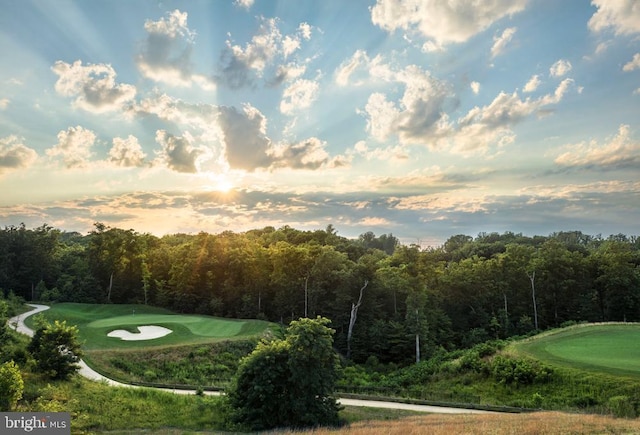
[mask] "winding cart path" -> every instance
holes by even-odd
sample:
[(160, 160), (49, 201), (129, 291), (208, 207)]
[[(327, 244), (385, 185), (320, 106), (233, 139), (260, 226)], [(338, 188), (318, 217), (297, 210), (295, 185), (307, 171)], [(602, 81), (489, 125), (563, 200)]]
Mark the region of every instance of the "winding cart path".
[[(482, 410), (437, 406), (413, 404), (372, 400), (362, 400), (356, 399), (338, 398), (339, 403), (348, 406), (366, 407), (409, 410), (414, 411), (430, 413), (453, 414), (487, 414), (496, 412)], [(25, 325), (24, 320), (28, 317), (46, 310), (50, 308), (49, 306), (37, 304), (27, 304), (35, 309), (9, 319), (9, 323), (10, 327), (21, 333), (25, 334), (33, 337), (34, 331)], [(89, 367), (82, 359), (79, 364), (80, 365), (79, 374), (88, 379), (105, 383), (112, 386), (134, 388), (150, 388), (121, 383), (104, 376)], [(165, 389), (159, 389), (178, 394), (195, 394), (195, 390)], [(219, 395), (219, 392), (206, 392), (204, 394)]]

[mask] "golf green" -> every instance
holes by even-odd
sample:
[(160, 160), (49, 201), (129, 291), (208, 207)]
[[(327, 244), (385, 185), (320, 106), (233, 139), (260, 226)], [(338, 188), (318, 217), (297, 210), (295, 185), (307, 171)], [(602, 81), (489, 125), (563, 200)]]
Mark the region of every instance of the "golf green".
[(241, 321), (216, 318), (203, 316), (172, 314), (144, 314), (140, 315), (130, 314), (129, 315), (112, 317), (96, 320), (86, 325), (89, 328), (120, 328), (123, 326), (135, 326), (160, 325), (171, 329), (170, 325), (182, 325), (188, 328), (191, 333), (198, 336), (211, 337), (231, 337), (239, 334), (245, 322)]
[[(262, 334), (275, 325), (268, 322), (250, 319), (231, 319), (200, 315), (189, 315), (173, 313), (165, 309), (143, 305), (134, 305), (62, 303), (52, 305), (50, 309), (41, 314), (50, 321), (57, 320), (65, 320), (68, 324), (78, 326), (79, 336), (86, 350), (130, 349), (145, 347), (181, 345), (203, 343), (220, 340), (239, 339)], [(124, 330), (136, 335), (140, 333), (139, 326), (159, 326), (168, 329), (172, 332), (162, 337), (145, 340), (126, 341), (116, 337), (108, 337), (109, 333), (115, 330)], [(28, 318), (27, 323), (32, 329), (35, 325), (35, 318)]]
[(640, 324), (596, 324), (592, 325), (581, 325), (564, 329), (553, 333), (541, 335), (515, 345), (517, 349), (543, 361), (566, 366), (619, 375), (628, 375), (640, 377)]

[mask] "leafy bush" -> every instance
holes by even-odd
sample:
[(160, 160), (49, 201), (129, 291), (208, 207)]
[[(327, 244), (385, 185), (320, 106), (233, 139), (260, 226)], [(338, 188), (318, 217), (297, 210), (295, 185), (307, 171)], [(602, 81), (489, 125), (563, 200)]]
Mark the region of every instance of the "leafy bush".
[(24, 388), (24, 382), (18, 366), (12, 361), (10, 361), (0, 365), (0, 411), (11, 411), (16, 406), (17, 402), (22, 396)]
[(479, 357), (482, 358), (493, 355), (498, 351), (504, 348), (505, 342), (501, 340), (493, 340), (489, 341), (475, 345), (472, 349), (473, 351), (477, 352)]
[(43, 317), (37, 321), (38, 327), (28, 347), (36, 362), (39, 371), (54, 379), (65, 379), (75, 372), (79, 369), (78, 363), (83, 355), (78, 338), (79, 332), (77, 326), (68, 326), (65, 321), (55, 320), (53, 324), (48, 323)]
[(633, 418), (637, 417), (636, 404), (630, 397), (623, 395), (618, 396), (614, 396), (610, 398), (607, 403), (607, 408), (611, 414), (617, 417), (626, 418)]
[(227, 396), (231, 410), (231, 421), (258, 430), (280, 427), (299, 427), (337, 424), (339, 407), (332, 395), (338, 375), (339, 359), (332, 346), (334, 330), (327, 327), (329, 319), (319, 317), (315, 319), (302, 319), (292, 322), (287, 330), (285, 339), (260, 343), (256, 349), (242, 361), (234, 383)]
[(479, 353), (474, 350), (470, 350), (464, 354), (462, 358), (460, 358), (459, 363), (458, 369), (461, 373), (469, 371), (477, 373), (482, 372), (485, 365)]
[(550, 380), (553, 372), (552, 368), (539, 362), (523, 358), (513, 358), (501, 355), (497, 355), (491, 362), (491, 372), (497, 382), (504, 384), (529, 385), (536, 383), (546, 382)]

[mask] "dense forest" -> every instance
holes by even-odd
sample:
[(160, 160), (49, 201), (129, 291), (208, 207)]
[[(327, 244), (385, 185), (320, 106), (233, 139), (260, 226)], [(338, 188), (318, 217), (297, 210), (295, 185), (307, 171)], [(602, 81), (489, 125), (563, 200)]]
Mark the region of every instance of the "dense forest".
[(287, 226), (277, 229), (270, 227), (243, 232), (177, 234), (158, 237), (96, 223), (88, 235), (65, 232), (46, 225), (32, 229), (15, 225), (0, 230), (0, 288), (6, 297), (12, 294), (29, 301), (150, 304), (181, 312), (240, 318), (258, 318), (285, 323), (303, 317), (323, 316), (332, 320), (338, 350), (358, 363), (375, 356), (379, 362), (410, 363), (420, 354), (425, 359), (441, 348), (449, 350), (471, 346), (493, 338), (507, 338), (572, 322), (589, 321), (640, 321), (640, 237), (619, 234), (605, 238), (576, 231), (530, 237), (509, 232), (451, 236), (441, 247), (425, 249), (403, 245), (392, 234), (378, 236), (368, 231), (355, 240), (339, 236), (331, 224), (325, 230), (301, 231)]

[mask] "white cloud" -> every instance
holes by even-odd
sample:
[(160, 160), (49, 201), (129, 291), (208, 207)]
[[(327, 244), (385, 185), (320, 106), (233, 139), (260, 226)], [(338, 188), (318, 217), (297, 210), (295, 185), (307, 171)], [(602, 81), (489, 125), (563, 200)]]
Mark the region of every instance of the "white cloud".
[[(574, 80), (567, 78), (562, 81), (555, 90), (553, 94), (549, 94), (544, 96), (538, 100), (541, 106), (546, 105), (559, 103), (567, 92), (569, 91), (570, 87), (574, 85)], [(576, 92), (581, 93), (582, 91), (582, 87), (578, 87)]]
[(634, 58), (623, 66), (623, 71), (628, 72), (638, 69), (640, 69), (640, 53), (636, 53), (633, 57)]
[[(347, 86), (349, 82), (351, 76), (361, 65), (369, 63), (369, 58), (364, 50), (357, 50), (352, 56), (351, 58), (343, 62), (337, 69), (335, 75), (335, 79), (337, 84), (341, 86)], [(361, 82), (356, 82), (355, 85), (361, 84)]]
[(388, 101), (385, 95), (380, 93), (375, 93), (371, 95), (365, 108), (368, 118), (368, 129), (372, 136), (380, 140), (385, 140), (390, 133), (397, 134), (401, 143), (429, 143), (448, 130), (447, 117), (444, 111), (445, 100), (451, 96), (451, 92), (447, 84), (433, 77), (428, 71), (423, 71), (419, 66), (411, 65), (387, 77), (388, 72), (383, 68), (379, 71), (384, 71), (384, 78), (404, 85), (404, 92), (400, 100), (396, 103)]
[(6, 98), (2, 98), (1, 100), (0, 98), (0, 110), (3, 110), (7, 108), (10, 102), (10, 100)]
[(525, 85), (523, 91), (527, 93), (530, 93), (535, 91), (541, 83), (541, 81), (539, 77), (539, 75), (533, 75), (530, 79)]
[(494, 38), (494, 43), (491, 49), (491, 54), (493, 58), (501, 54), (505, 49), (508, 44), (512, 39), (517, 30), (515, 27), (511, 27), (504, 30), (500, 36)]
[(350, 59), (346, 60), (336, 69), (335, 74), (336, 83), (341, 86), (351, 85), (354, 86), (360, 86), (372, 81), (372, 79), (388, 82), (396, 81), (397, 72), (392, 69), (388, 64), (384, 63), (382, 56), (377, 54), (372, 60), (364, 50), (356, 50)]
[(620, 125), (617, 134), (611, 138), (604, 144), (600, 144), (595, 140), (590, 141), (564, 147), (566, 151), (560, 155), (555, 159), (555, 163), (561, 166), (570, 167), (593, 168), (603, 170), (616, 169), (624, 167), (640, 168), (640, 141), (634, 140), (631, 136), (630, 126), (626, 125)]
[(640, 6), (636, 0), (592, 0), (592, 4), (598, 9), (590, 19), (588, 23), (589, 29), (595, 32), (600, 32), (611, 27), (616, 35), (624, 34), (628, 35), (640, 32)]
[(473, 93), (477, 95), (478, 94), (479, 94), (481, 86), (479, 82), (475, 81), (474, 81), (470, 83), (470, 88), (471, 88)]
[(176, 9), (157, 21), (146, 20), (144, 28), (148, 35), (142, 49), (137, 58), (137, 65), (144, 76), (158, 82), (162, 82), (174, 86), (189, 86), (195, 84), (206, 90), (215, 90), (215, 83), (204, 75), (194, 74), (191, 70), (191, 55), (194, 45), (195, 33), (188, 28), (187, 22), (188, 14)]
[[(396, 135), (400, 145), (421, 144), (433, 149), (447, 149), (451, 152), (466, 155), (478, 153), (486, 154), (492, 146), (502, 147), (513, 142), (515, 137), (512, 127), (531, 115), (546, 115), (549, 111), (546, 106), (558, 104), (575, 83), (572, 79), (564, 79), (553, 92), (534, 99), (520, 97), (516, 91), (510, 94), (501, 91), (489, 105), (474, 108), (455, 122), (450, 121), (447, 111), (455, 107), (457, 100), (449, 85), (414, 65), (401, 70), (394, 70), (379, 59), (375, 62), (375, 68), (371, 68), (374, 63), (363, 53), (356, 53), (349, 62), (344, 64), (337, 75), (343, 77), (342, 83), (349, 82), (354, 71), (370, 68), (370, 77), (404, 86), (404, 92), (397, 101), (390, 100), (389, 95), (379, 92), (371, 94), (361, 114), (366, 118), (368, 134), (381, 143)], [(534, 92), (540, 83), (540, 78), (534, 74), (525, 87), (525, 92)], [(473, 92), (479, 92), (480, 84), (474, 81), (470, 85)], [(367, 155), (362, 149), (360, 155)]]
[(304, 40), (309, 40), (311, 37), (312, 26), (305, 22), (301, 23), (300, 23), (298, 28), (298, 32), (302, 38), (306, 39)]
[(458, 43), (463, 42), (486, 29), (495, 22), (506, 16), (510, 16), (523, 10), (528, 2), (527, 0), (478, 0), (471, 2), (431, 0), (377, 0), (376, 4), (370, 9), (372, 22), (385, 30), (392, 32), (397, 29), (418, 31), (425, 37), (436, 41), (436, 46), (448, 43)]
[(274, 147), (269, 153), (273, 159), (272, 168), (285, 167), (295, 169), (311, 169), (313, 170), (321, 168), (339, 167), (348, 164), (343, 157), (339, 156), (332, 159), (326, 150), (326, 142), (314, 137), (292, 144), (281, 144)]
[(233, 4), (237, 6), (245, 9), (248, 10), (253, 6), (254, 2), (254, 0), (234, 0)]
[(386, 140), (395, 130), (395, 121), (398, 117), (400, 112), (394, 103), (387, 100), (385, 95), (381, 93), (372, 93), (369, 97), (368, 101), (365, 107), (365, 111), (368, 116), (367, 124), (367, 128), (372, 137), (382, 142)]
[(259, 110), (248, 104), (240, 111), (233, 107), (220, 107), (219, 123), (222, 131), (226, 150), (226, 158), (231, 169), (243, 169), (250, 172), (260, 169), (276, 169), (280, 168), (303, 169), (309, 169), (332, 168), (344, 166), (348, 163), (348, 158), (341, 156), (331, 157), (326, 150), (326, 142), (314, 137), (293, 143), (286, 143), (274, 144), (266, 134), (267, 120)]
[(572, 65), (568, 60), (560, 59), (551, 66), (549, 70), (551, 76), (556, 77), (561, 77), (565, 75), (572, 70)]
[(522, 100), (516, 91), (511, 94), (501, 92), (489, 105), (482, 107), (474, 107), (463, 117), (459, 119), (456, 126), (457, 130), (444, 140), (452, 145), (451, 151), (464, 155), (470, 155), (476, 153), (486, 153), (492, 145), (502, 147), (511, 143), (515, 140), (515, 135), (510, 128), (530, 116), (538, 112), (546, 106), (559, 103), (574, 82), (570, 79), (565, 79), (559, 85), (554, 92), (533, 100), (529, 98)]
[(144, 165), (146, 156), (136, 137), (130, 135), (125, 139), (117, 137), (113, 139), (113, 145), (109, 152), (109, 161), (116, 166), (129, 167), (139, 167)]
[(194, 129), (203, 132), (207, 132), (213, 137), (217, 136), (216, 121), (218, 113), (217, 106), (205, 103), (198, 104), (190, 103), (162, 94), (145, 99), (135, 106), (135, 113), (141, 116), (149, 115), (156, 115), (159, 119), (177, 124), (184, 128)]
[(280, 62), (284, 62), (300, 49), (303, 40), (310, 40), (312, 28), (308, 23), (301, 23), (294, 34), (283, 36), (278, 27), (278, 20), (274, 18), (268, 19), (260, 16), (260, 25), (258, 31), (244, 47), (234, 43), (230, 40), (226, 40), (227, 48), (223, 56), (220, 81), (232, 88), (238, 88), (252, 84), (255, 76), (261, 79), (269, 68), (277, 69), (274, 79), (266, 81), (271, 84), (280, 84), (284, 79), (282, 65), (276, 66)]
[(133, 100), (136, 94), (136, 88), (128, 84), (116, 84), (116, 73), (110, 64), (91, 64), (84, 66), (79, 59), (71, 65), (58, 60), (54, 65), (51, 70), (59, 76), (55, 84), (55, 91), (64, 96), (76, 97), (74, 104), (83, 109), (95, 113), (101, 113), (118, 110)]
[(241, 112), (234, 107), (220, 107), (219, 124), (223, 134), (227, 161), (232, 169), (243, 169), (249, 171), (253, 171), (259, 168), (265, 168), (269, 166), (272, 160), (267, 154), (271, 146), (271, 141), (266, 134), (267, 120), (259, 110), (246, 103)]
[(161, 146), (161, 150), (158, 154), (158, 159), (160, 163), (177, 172), (186, 173), (194, 173), (198, 172), (197, 162), (199, 157), (205, 152), (201, 149), (197, 148), (192, 145), (193, 139), (189, 133), (185, 133), (182, 137), (175, 136), (163, 130), (156, 131), (156, 142)]
[(319, 87), (318, 83), (315, 81), (303, 79), (299, 79), (292, 83), (284, 90), (282, 99), (280, 103), (280, 111), (285, 114), (289, 115), (296, 111), (308, 108), (316, 100)]
[(294, 62), (292, 62), (285, 65), (279, 65), (274, 78), (269, 84), (278, 85), (284, 82), (291, 81), (297, 78), (302, 76), (306, 71), (306, 65), (300, 65)]
[(605, 52), (611, 44), (611, 41), (603, 41), (605, 42), (601, 42), (596, 46), (595, 53), (597, 55)]
[(46, 150), (46, 154), (51, 157), (60, 156), (67, 168), (81, 168), (86, 166), (93, 155), (91, 149), (95, 143), (96, 139), (96, 134), (92, 131), (79, 126), (74, 127), (69, 127), (66, 131), (62, 130), (57, 134), (58, 142), (54, 147)]
[(405, 147), (399, 145), (391, 146), (384, 148), (369, 148), (365, 141), (359, 141), (354, 146), (354, 153), (361, 156), (367, 160), (371, 160), (390, 161), (390, 160), (403, 161), (407, 160), (409, 156)]
[(432, 41), (427, 41), (423, 44), (422, 49), (422, 51), (426, 53), (433, 53), (437, 52), (444, 51), (444, 46), (438, 43), (436, 43)]
[(11, 136), (0, 138), (0, 175), (1, 175), (10, 171), (29, 167), (37, 158), (37, 152), (23, 144), (23, 139), (18, 138), (17, 136), (11, 135)]

